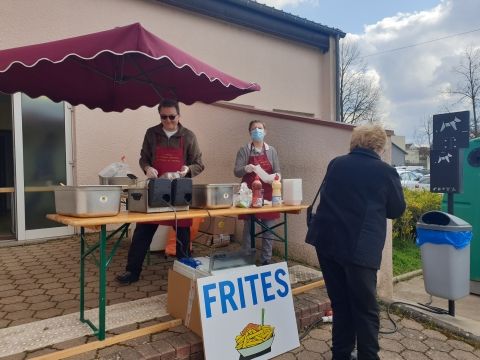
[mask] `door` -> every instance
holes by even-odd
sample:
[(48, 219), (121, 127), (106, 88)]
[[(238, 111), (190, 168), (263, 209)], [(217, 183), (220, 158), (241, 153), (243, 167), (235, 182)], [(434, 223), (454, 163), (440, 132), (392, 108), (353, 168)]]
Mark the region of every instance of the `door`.
[(13, 172), (14, 167), (13, 154), (12, 115), (12, 106), (11, 95), (0, 95), (0, 240), (8, 240), (15, 239), (14, 208), (14, 176)]
[(33, 99), (24, 94), (17, 93), (13, 97), (13, 121), (15, 172), (16, 231), (18, 240), (23, 240), (63, 236), (73, 234), (73, 229), (47, 219), (46, 214), (55, 213), (54, 188), (62, 183), (67, 185), (72, 183), (71, 120), (71, 108), (64, 103), (56, 103), (45, 97)]

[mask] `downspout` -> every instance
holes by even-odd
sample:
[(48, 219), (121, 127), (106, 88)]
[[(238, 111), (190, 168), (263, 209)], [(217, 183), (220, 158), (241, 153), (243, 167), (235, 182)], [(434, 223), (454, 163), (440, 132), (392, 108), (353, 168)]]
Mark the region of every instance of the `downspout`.
[(341, 103), (340, 94), (340, 59), (339, 42), (339, 38), (340, 40), (339, 34), (336, 34), (335, 39), (335, 65), (336, 87), (336, 116), (335, 118), (337, 122), (341, 122), (340, 115), (340, 101)]

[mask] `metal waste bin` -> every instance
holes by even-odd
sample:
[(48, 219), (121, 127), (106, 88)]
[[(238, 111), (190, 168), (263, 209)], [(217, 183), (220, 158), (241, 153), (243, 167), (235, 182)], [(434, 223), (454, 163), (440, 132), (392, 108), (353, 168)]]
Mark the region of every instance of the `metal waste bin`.
[(445, 212), (437, 211), (430, 211), (422, 215), (417, 223), (417, 233), (416, 244), (420, 247), (422, 262), (424, 282), (426, 292), (434, 296), (450, 300), (456, 300), (469, 295), (470, 247), (470, 243), (472, 236), (472, 228), (470, 224), (459, 218)]

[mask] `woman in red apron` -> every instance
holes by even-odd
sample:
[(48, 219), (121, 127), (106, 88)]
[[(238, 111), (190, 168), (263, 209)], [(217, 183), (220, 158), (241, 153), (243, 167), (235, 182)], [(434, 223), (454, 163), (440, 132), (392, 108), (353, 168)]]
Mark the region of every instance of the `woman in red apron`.
[[(277, 153), (274, 147), (264, 142), (264, 137), (266, 133), (264, 123), (256, 120), (250, 122), (249, 127), (251, 142), (240, 148), (237, 154), (234, 171), (235, 176), (242, 178), (242, 182), (246, 182), (250, 190), (256, 175), (253, 168), (258, 165), (269, 174), (280, 174), (280, 167)], [(271, 263), (273, 240), (271, 234), (265, 232), (262, 242), (262, 246), (260, 260), (262, 265)], [(250, 224), (250, 218), (247, 216), (239, 216), (239, 219), (244, 219), (243, 242), (244, 249), (251, 249)], [(267, 227), (272, 227), (281, 214), (277, 213), (264, 213), (255, 215), (264, 222)], [(262, 182), (264, 200), (272, 201), (272, 188), (271, 183)]]
[[(179, 109), (178, 102), (171, 100), (163, 100), (158, 109), (161, 120), (161, 124), (148, 129), (146, 133), (141, 152), (140, 165), (148, 178), (166, 177), (170, 173), (183, 177), (187, 176), (192, 177), (198, 175), (204, 168), (201, 158), (201, 153), (195, 135), (179, 123)], [(173, 226), (177, 232), (176, 253), (177, 258), (189, 257), (189, 245), (191, 220), (175, 220), (150, 223), (137, 223), (128, 255), (128, 260), (125, 272), (115, 278), (122, 284), (127, 284), (138, 281), (146, 255), (159, 224)]]

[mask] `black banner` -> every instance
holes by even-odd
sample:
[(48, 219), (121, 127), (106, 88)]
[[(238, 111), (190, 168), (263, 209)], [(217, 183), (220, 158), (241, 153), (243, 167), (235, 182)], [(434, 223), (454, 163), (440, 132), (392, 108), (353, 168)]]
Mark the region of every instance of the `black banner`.
[(451, 149), (447, 150), (430, 150), (430, 188), (431, 192), (442, 193), (459, 193), (463, 191), (462, 170), (461, 162), (463, 158), (463, 149)]
[(470, 128), (469, 115), (469, 111), (463, 111), (461, 112), (438, 114), (433, 116), (433, 141), (432, 148), (435, 150), (442, 150), (460, 148), (469, 148), (469, 134)]
[(431, 192), (444, 193), (459, 193), (463, 191), (462, 167), (463, 157), (463, 148), (469, 148), (470, 116), (468, 111), (463, 111), (453, 113), (437, 114), (433, 116), (433, 136), (432, 147), (430, 151), (430, 186)]

